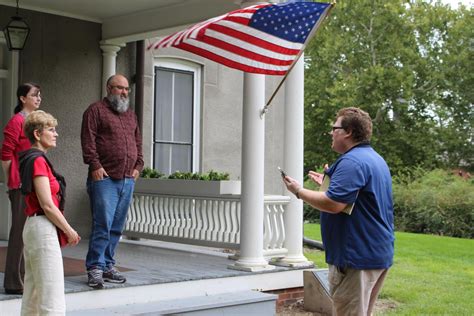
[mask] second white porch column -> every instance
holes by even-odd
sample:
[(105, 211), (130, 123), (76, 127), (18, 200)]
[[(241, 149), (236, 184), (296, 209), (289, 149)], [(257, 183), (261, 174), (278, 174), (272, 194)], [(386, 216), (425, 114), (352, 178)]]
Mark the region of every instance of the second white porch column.
[(236, 270), (252, 271), (269, 270), (274, 268), (263, 258), (263, 231), (264, 209), (264, 155), (265, 119), (260, 117), (260, 113), (265, 103), (265, 79), (264, 75), (244, 73), (243, 102), (242, 145), (241, 204), (240, 254), (238, 260), (233, 264), (228, 267)]
[[(284, 139), (284, 169), (290, 176), (294, 178), (302, 184), (303, 183), (304, 155), (304, 57), (303, 53), (294, 67), (291, 71), (286, 80), (285, 87), (285, 116)], [(290, 193), (291, 201), (287, 206), (284, 214), (284, 218), (286, 235), (284, 246), (288, 251), (287, 255), (276, 263), (279, 265), (283, 265), (303, 267), (314, 265), (306, 259), (303, 254), (303, 202)]]
[(122, 45), (102, 44), (101, 43), (100, 47), (102, 51), (103, 61), (102, 85), (102, 97), (106, 96), (107, 92), (106, 87), (106, 82), (108, 78), (116, 73), (116, 59), (118, 51), (121, 49)]

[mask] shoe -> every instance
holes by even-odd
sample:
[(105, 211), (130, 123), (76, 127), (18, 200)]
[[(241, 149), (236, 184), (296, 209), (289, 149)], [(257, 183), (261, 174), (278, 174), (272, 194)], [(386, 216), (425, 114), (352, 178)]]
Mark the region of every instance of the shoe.
[(103, 272), (102, 270), (97, 268), (93, 268), (93, 269), (87, 271), (88, 279), (88, 286), (89, 286), (96, 289), (100, 289), (104, 288)]
[(114, 267), (112, 266), (110, 269), (103, 272), (103, 277), (104, 281), (114, 283), (124, 283), (126, 282), (126, 278)]
[(23, 289), (5, 289), (5, 294), (18, 295), (22, 295), (23, 293)]

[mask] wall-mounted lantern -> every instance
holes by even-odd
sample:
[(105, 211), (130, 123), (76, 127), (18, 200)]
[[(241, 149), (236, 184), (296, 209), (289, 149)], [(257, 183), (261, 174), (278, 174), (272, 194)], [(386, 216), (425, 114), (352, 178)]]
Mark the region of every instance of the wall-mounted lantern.
[(12, 17), (9, 23), (4, 27), (3, 31), (5, 35), (7, 46), (10, 51), (15, 50), (22, 50), (24, 47), (27, 39), (30, 32), (30, 29), (27, 23), (20, 17), (18, 13), (19, 9), (19, 0), (17, 0), (16, 15)]

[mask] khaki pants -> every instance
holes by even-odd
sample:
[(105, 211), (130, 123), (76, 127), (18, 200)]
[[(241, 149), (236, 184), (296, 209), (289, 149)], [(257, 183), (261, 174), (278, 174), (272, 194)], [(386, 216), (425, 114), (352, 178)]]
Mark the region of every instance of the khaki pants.
[(329, 278), (330, 292), (333, 302), (333, 315), (356, 315), (360, 316), (371, 315), (377, 297), (383, 285), (384, 280), (387, 273), (388, 269), (365, 270), (358, 270), (349, 268), (341, 269), (337, 267), (329, 265)]
[(45, 215), (37, 216), (27, 218), (23, 233), (24, 246), (25, 268), (24, 293), (22, 298), (21, 315), (25, 316), (38, 315), (65, 315), (64, 275), (62, 257), (56, 227)]

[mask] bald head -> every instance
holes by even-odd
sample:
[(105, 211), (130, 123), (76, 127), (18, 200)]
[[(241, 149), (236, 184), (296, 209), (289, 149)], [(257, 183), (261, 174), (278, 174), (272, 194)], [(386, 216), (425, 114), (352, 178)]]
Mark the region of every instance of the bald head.
[(120, 74), (117, 74), (110, 77), (107, 81), (107, 98), (110, 102), (111, 105), (114, 110), (121, 113), (125, 112), (128, 108), (129, 104), (129, 99), (128, 95), (130, 90), (128, 81), (126, 77)]
[(128, 88), (128, 81), (126, 77), (124, 75), (120, 74), (115, 74), (108, 78), (107, 82), (107, 86), (114, 85), (115, 85), (126, 82)]

